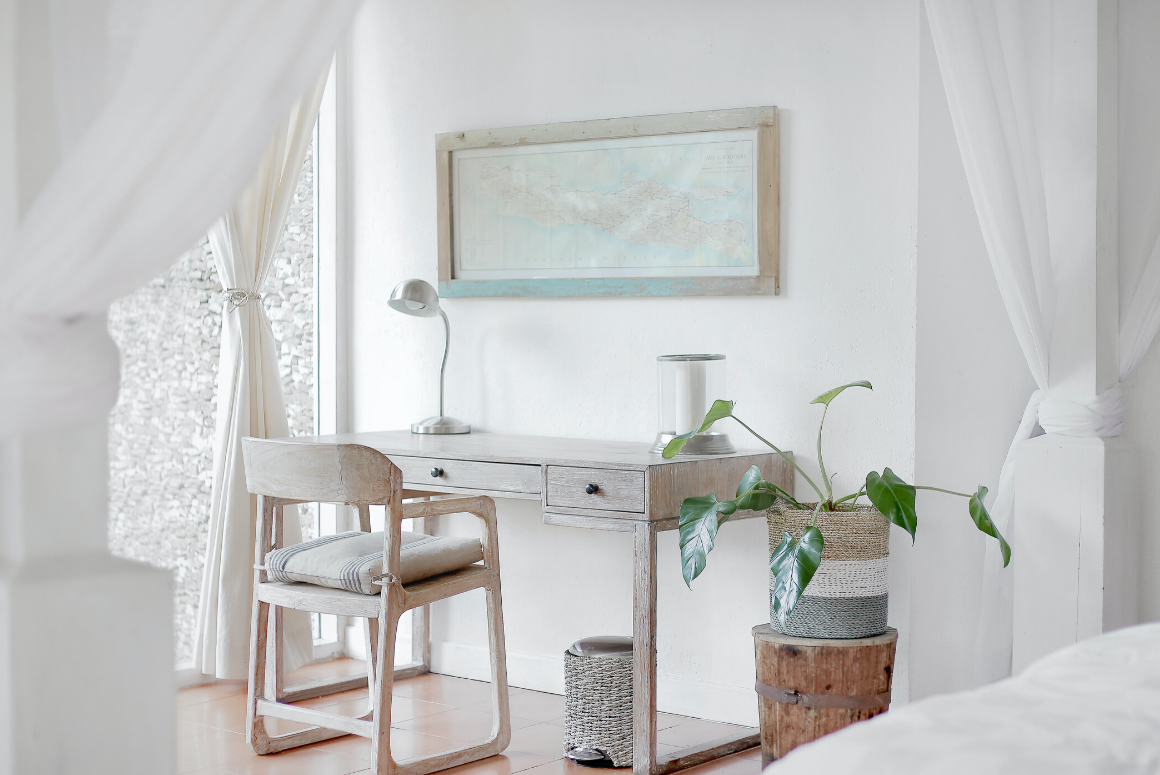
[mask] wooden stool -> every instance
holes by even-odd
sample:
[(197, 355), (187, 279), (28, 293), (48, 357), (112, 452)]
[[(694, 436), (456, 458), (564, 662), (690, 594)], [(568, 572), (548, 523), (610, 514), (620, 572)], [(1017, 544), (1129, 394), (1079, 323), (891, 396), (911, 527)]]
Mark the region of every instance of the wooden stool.
[(797, 746), (886, 711), (889, 705), (897, 632), (893, 627), (878, 636), (859, 639), (811, 639), (780, 634), (765, 624), (753, 627), (756, 661), (756, 688), (759, 698), (763, 766), (783, 756)]

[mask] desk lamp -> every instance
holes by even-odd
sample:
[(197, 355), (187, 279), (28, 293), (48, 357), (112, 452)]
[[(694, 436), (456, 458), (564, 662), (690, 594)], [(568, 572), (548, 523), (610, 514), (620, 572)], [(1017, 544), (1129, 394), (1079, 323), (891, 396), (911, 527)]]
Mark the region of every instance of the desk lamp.
[(437, 314), (442, 317), (445, 329), (445, 346), (440, 373), (439, 415), (427, 418), (411, 425), (411, 432), (418, 434), (463, 434), (470, 433), (470, 425), (451, 417), (444, 416), (444, 378), (450, 339), (449, 320), (440, 307), (438, 293), (430, 284), (420, 279), (409, 279), (398, 284), (393, 291), (388, 303), (391, 308), (409, 315), (421, 317), (430, 317)]

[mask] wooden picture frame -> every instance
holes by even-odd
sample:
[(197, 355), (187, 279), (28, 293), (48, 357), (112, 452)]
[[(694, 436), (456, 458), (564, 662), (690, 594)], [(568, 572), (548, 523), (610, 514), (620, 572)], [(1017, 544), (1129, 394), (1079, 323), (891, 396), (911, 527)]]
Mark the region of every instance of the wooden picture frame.
[[(775, 295), (779, 293), (779, 154), (777, 107), (762, 107), (588, 121), (438, 134), (436, 138), (438, 257), (439, 292), (441, 297), (556, 297)], [(471, 279), (456, 276), (455, 232), (456, 216), (453, 166), (457, 152), (481, 149), (511, 149), (511, 153), (535, 153), (529, 146), (716, 132), (721, 133), (731, 130), (752, 130), (754, 134), (753, 191), (756, 212), (752, 238), (756, 249), (756, 266), (745, 275), (657, 276), (622, 276), (631, 269), (620, 269), (620, 276)]]

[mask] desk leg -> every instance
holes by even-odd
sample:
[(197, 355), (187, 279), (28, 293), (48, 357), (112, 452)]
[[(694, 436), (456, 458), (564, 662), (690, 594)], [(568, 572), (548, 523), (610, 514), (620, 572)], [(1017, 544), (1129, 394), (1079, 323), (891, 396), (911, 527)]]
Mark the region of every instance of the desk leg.
[(657, 763), (656, 746), (657, 662), (656, 644), (657, 630), (657, 599), (656, 544), (657, 532), (655, 523), (641, 521), (634, 524), (634, 608), (633, 657), (634, 661), (633, 756), (633, 775), (653, 775)]
[[(430, 605), (425, 605), (412, 609), (412, 663), (419, 665), (417, 674), (429, 672), (431, 663), (430, 628)], [(434, 528), (433, 518), (425, 516), (422, 520), (422, 532), (427, 535), (431, 535)]]

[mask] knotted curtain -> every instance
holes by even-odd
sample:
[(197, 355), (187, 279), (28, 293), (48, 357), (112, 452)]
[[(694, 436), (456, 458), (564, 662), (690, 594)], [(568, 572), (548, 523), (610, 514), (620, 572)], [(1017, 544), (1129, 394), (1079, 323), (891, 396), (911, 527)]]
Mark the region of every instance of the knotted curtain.
[[(205, 674), (235, 679), (248, 676), (256, 510), (256, 498), (247, 491), (241, 444), (242, 437), (277, 438), (289, 435), (279, 371), (276, 345), (260, 292), (272, 265), (310, 141), (330, 67), (295, 104), (285, 125), (278, 130), (262, 157), (256, 176), (237, 203), (210, 228), (209, 239), (220, 281), (225, 289), (216, 406), (216, 426), (209, 530), (194, 647), (195, 665)], [(291, 670), (313, 659), (309, 613), (284, 611), (284, 669)], [(297, 507), (289, 507), (282, 531), (286, 546), (302, 541)]]

